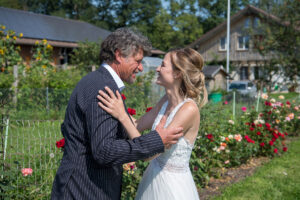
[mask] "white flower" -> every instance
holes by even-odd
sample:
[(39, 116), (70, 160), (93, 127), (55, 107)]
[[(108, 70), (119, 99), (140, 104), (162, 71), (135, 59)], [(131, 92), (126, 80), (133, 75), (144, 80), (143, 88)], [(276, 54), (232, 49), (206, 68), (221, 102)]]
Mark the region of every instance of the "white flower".
[(226, 153), (230, 153), (230, 150), (226, 149), (225, 151)]
[(216, 151), (219, 149), (216, 147), (215, 147), (211, 150)]
[(233, 139), (233, 135), (230, 134), (228, 137), (229, 139)]
[(221, 141), (225, 141), (225, 137), (224, 136), (220, 136)]
[(259, 120), (255, 120), (254, 123), (256, 126), (259, 122)]
[(266, 122), (264, 120), (260, 119), (259, 118), (259, 123), (264, 124)]
[(281, 99), (285, 99), (286, 98), (282, 95), (281, 95), (277, 98)]
[(268, 100), (268, 95), (264, 93), (261, 95), (261, 98), (266, 100), (267, 98)]
[(228, 122), (233, 125), (234, 124), (236, 123), (232, 120), (229, 120)]
[(271, 103), (275, 103), (276, 101), (273, 97), (270, 101)]
[(54, 156), (54, 153), (51, 153), (49, 154), (50, 158), (54, 158), (55, 154)]
[(280, 111), (278, 110), (276, 110), (275, 113), (280, 113)]

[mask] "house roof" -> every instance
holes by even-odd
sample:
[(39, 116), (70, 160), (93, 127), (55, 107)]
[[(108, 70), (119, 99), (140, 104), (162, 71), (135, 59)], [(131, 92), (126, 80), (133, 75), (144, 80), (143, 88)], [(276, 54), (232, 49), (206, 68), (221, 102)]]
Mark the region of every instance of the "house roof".
[[(255, 7), (251, 5), (249, 5), (243, 9), (235, 14), (236, 15), (231, 16), (230, 21), (231, 24), (235, 23), (237, 21), (243, 16), (245, 16), (251, 14), (261, 15), (262, 16), (267, 17), (275, 21), (276, 22), (281, 23), (281, 19), (261, 9)], [(214, 28), (203, 35), (198, 39), (189, 45), (187, 46), (193, 48), (198, 48), (198, 46), (202, 43), (206, 41), (213, 36), (227, 28), (227, 22), (225, 19), (225, 21)]]
[(229, 76), (225, 70), (224, 70), (222, 65), (216, 66), (218, 65), (211, 65), (209, 66), (204, 66), (203, 68), (203, 72), (206, 78), (211, 79), (213, 79), (216, 74), (220, 71), (226, 75), (224, 76)]
[(0, 24), (5, 25), (7, 30), (14, 30), (18, 34), (23, 33), (23, 39), (45, 39), (55, 41), (67, 42), (76, 43), (80, 41), (88, 40), (93, 42), (97, 42), (100, 38), (102, 40), (108, 36), (111, 32), (107, 30), (100, 28), (88, 23), (80, 21), (65, 19), (60, 17), (38, 14), (30, 12), (1, 7), (0, 8)]
[(155, 57), (144, 57), (142, 63), (143, 61), (143, 65), (145, 65), (147, 67), (156, 67), (160, 65), (161, 65), (161, 64), (163, 60), (163, 59)]

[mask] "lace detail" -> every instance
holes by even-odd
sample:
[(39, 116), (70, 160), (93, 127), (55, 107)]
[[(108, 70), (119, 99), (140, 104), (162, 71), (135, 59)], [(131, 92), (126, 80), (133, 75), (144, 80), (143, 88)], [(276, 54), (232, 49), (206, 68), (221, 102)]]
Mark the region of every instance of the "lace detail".
[[(188, 140), (183, 137), (181, 137), (176, 144), (172, 145), (171, 149), (166, 149), (165, 152), (153, 160), (152, 159), (151, 164), (156, 165), (158, 165), (162, 170), (166, 170), (170, 172), (183, 173), (188, 171), (189, 169), (189, 162), (192, 150), (194, 145), (189, 142)], [(186, 99), (182, 102), (177, 105), (171, 112), (167, 119), (166, 123), (164, 127), (167, 127), (172, 121), (176, 113), (185, 102), (190, 101), (194, 101), (190, 98)], [(159, 123), (163, 116), (166, 110), (168, 104), (167, 100), (163, 105), (156, 118), (152, 127), (153, 131)]]

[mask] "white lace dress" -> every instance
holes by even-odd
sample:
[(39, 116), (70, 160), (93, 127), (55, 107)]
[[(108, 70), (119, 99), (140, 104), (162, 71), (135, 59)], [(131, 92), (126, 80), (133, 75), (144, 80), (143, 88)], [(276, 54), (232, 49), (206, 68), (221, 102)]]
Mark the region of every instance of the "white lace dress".
[[(198, 194), (191, 172), (189, 168), (189, 163), (190, 157), (193, 147), (193, 145), (182, 136), (178, 141), (178, 143), (174, 145), (159, 156), (151, 161), (144, 174), (137, 191), (136, 200), (198, 200), (199, 198)], [(188, 101), (193, 101), (190, 99), (186, 99), (175, 107), (168, 117), (165, 126), (166, 127), (169, 125), (176, 113), (183, 104)], [(165, 112), (168, 102), (165, 102), (162, 107), (152, 126), (152, 131), (156, 128)]]

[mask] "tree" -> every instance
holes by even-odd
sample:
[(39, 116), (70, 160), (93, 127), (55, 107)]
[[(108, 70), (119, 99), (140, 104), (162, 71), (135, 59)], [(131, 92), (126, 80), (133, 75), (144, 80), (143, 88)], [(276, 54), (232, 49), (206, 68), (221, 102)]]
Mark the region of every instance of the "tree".
[(264, 56), (271, 55), (271, 58), (263, 69), (267, 72), (265, 73), (271, 74), (275, 72), (280, 73), (284, 76), (284, 80), (289, 86), (291, 91), (295, 90), (298, 85), (298, 79), (300, 75), (300, 26), (299, 22), (300, 18), (300, 1), (296, 0), (288, 0), (277, 3), (279, 1), (261, 1), (260, 7), (268, 9), (272, 13), (279, 18), (279, 20), (269, 17), (264, 17), (260, 30), (262, 37), (262, 41), (255, 41), (259, 43), (257, 50)]
[[(227, 1), (221, 0), (212, 1), (210, 0), (197, 0), (198, 8), (198, 12), (200, 12), (200, 16), (199, 19), (201, 22), (203, 26), (204, 30), (204, 32), (206, 32), (217, 26), (219, 24), (223, 22), (227, 17)], [(255, 0), (231, 0), (230, 5), (231, 3), (231, 15), (232, 15), (241, 10), (241, 8), (242, 8), (247, 5), (255, 2)]]

